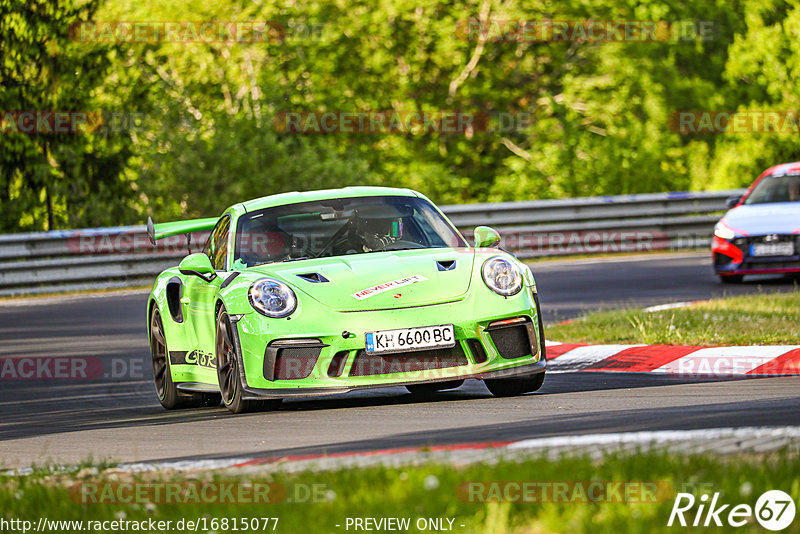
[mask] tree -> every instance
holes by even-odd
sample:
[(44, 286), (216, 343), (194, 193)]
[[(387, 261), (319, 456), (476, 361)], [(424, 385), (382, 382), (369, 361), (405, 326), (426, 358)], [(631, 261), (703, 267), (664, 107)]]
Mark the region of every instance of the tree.
[[(69, 35), (71, 25), (92, 17), (98, 6), (98, 1), (76, 3), (45, 0), (1, 0), (0, 5), (0, 104), (3, 132), (0, 136), (0, 200), (3, 212), (2, 227), (6, 230), (36, 230), (88, 224), (114, 224), (118, 216), (125, 213), (125, 200), (132, 192), (123, 174), (130, 152), (130, 142), (125, 136), (101, 135), (91, 132), (91, 125), (100, 120), (96, 96), (112, 66), (112, 47), (71, 41)], [(68, 113), (69, 124), (61, 134), (55, 126), (58, 116), (54, 112)], [(88, 117), (86, 127), (72, 127)], [(32, 132), (17, 131), (30, 128), (31, 120), (36, 121)], [(112, 101), (120, 103), (118, 94)]]

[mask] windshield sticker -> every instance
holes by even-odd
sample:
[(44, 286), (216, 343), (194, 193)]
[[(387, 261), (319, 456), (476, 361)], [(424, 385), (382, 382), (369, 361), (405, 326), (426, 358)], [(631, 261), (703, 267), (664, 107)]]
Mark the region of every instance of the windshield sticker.
[(361, 290), (351, 295), (358, 300), (362, 300), (386, 291), (418, 282), (427, 280), (428, 279), (421, 275), (413, 275), (404, 278), (376, 285), (372, 287)]

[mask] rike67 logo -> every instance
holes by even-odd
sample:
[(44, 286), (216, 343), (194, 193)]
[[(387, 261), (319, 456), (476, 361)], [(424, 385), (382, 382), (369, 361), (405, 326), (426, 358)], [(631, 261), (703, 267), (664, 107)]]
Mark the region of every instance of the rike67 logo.
[(719, 492), (714, 493), (709, 502), (709, 494), (702, 494), (698, 500), (691, 493), (677, 493), (667, 526), (722, 527), (726, 525), (732, 527), (741, 527), (755, 520), (764, 528), (771, 531), (780, 531), (791, 525), (795, 517), (796, 511), (796, 506), (791, 496), (780, 490), (770, 490), (762, 494), (758, 499), (754, 508), (746, 504), (739, 504), (735, 505), (722, 503)]

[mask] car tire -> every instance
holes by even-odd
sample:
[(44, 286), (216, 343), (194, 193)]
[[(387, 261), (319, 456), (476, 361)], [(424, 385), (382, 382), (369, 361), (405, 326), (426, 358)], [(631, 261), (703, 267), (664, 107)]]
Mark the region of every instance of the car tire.
[(153, 306), (150, 321), (150, 342), (154, 381), (159, 402), (167, 410), (186, 408), (217, 406), (221, 403), (221, 395), (213, 393), (187, 393), (179, 391), (171, 376), (166, 337), (160, 313), (157, 306)]
[(743, 282), (744, 276), (742, 275), (730, 275), (726, 276), (720, 276), (720, 279), (723, 284), (738, 284)]
[(411, 394), (418, 395), (429, 395), (441, 391), (455, 389), (464, 384), (464, 380), (452, 380), (454, 381), (415, 384), (407, 385), (405, 387)]
[(217, 313), (215, 344), (218, 380), (223, 404), (232, 412), (238, 414), (243, 413), (275, 410), (280, 406), (282, 399), (261, 399), (255, 400), (243, 398), (244, 390), (239, 370), (240, 356), (237, 351), (237, 345), (234, 341), (233, 326), (223, 305)]

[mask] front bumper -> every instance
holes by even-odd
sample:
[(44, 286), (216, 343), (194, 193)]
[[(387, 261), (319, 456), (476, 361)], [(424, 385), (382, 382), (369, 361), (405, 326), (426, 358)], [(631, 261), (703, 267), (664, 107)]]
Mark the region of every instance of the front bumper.
[(730, 240), (725, 240), (715, 236), (712, 243), (712, 255), (715, 272), (720, 276), (731, 276), (755, 274), (780, 274), (800, 272), (800, 236), (794, 235), (781, 235), (775, 237), (782, 241), (795, 242), (795, 254), (790, 256), (750, 256), (750, 245), (763, 242), (765, 236), (740, 237)]
[[(243, 315), (235, 324), (237, 351), (241, 358), (241, 377), (247, 398), (281, 397), (338, 394), (358, 389), (467, 379), (499, 378), (535, 374), (545, 371), (546, 364), (540, 350), (543, 345), (538, 328), (538, 302), (530, 288), (525, 288), (520, 294), (509, 298), (471, 294), (463, 300), (435, 305), (363, 312), (327, 312), (322, 326), (318, 317), (305, 321), (301, 315), (288, 322), (275, 322), (256, 313)], [(365, 352), (365, 332), (435, 325), (454, 324), (456, 346), (450, 349), (377, 356)], [(296, 359), (282, 358), (281, 353), (292, 353)], [(294, 335), (285, 331), (289, 325)]]
[(507, 369), (481, 372), (477, 374), (446, 377), (434, 377), (421, 380), (406, 379), (398, 381), (380, 382), (365, 384), (358, 384), (346, 386), (330, 386), (318, 387), (312, 385), (294, 388), (257, 388), (250, 385), (245, 387), (245, 400), (253, 400), (265, 398), (280, 398), (333, 395), (345, 393), (356, 390), (383, 387), (401, 386), (425, 383), (445, 382), (463, 379), (511, 378), (517, 376), (527, 376), (545, 372), (546, 361), (542, 359), (531, 364), (521, 365)]

